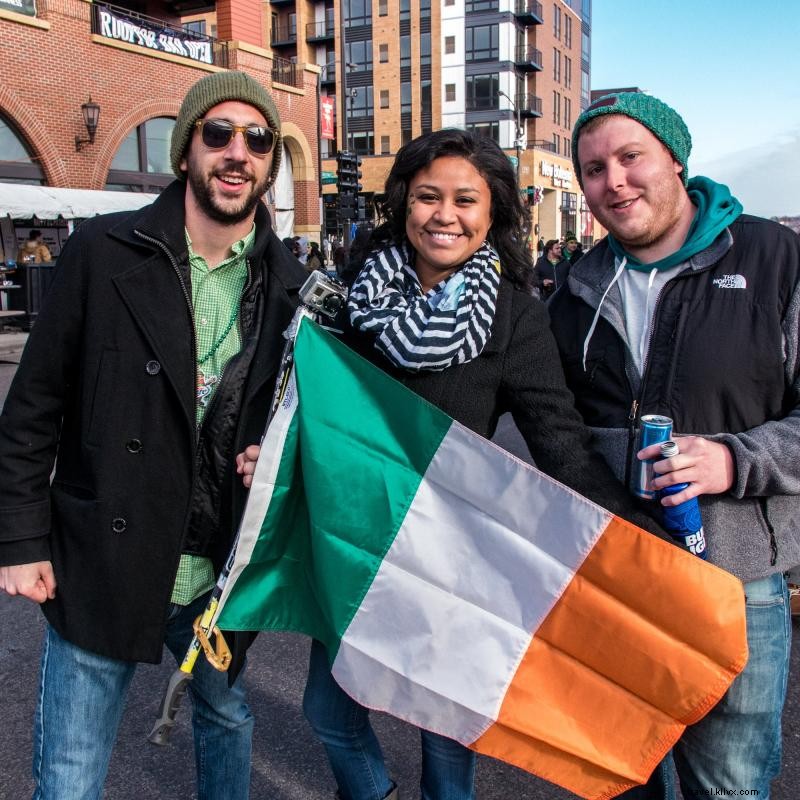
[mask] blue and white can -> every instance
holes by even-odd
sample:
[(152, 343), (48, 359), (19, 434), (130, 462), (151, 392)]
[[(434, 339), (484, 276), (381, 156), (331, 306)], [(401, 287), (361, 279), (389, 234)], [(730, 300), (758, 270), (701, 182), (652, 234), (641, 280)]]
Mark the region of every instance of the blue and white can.
[[(676, 506), (662, 507), (663, 519), (663, 525), (675, 542), (688, 551), (703, 559), (707, 559), (706, 542), (698, 500), (694, 497)], [(669, 458), (678, 454), (679, 450), (678, 445), (673, 441), (667, 441), (661, 444), (661, 452), (662, 458)], [(659, 498), (676, 494), (688, 487), (689, 483), (680, 483), (664, 488), (658, 492)]]
[[(660, 415), (643, 415), (640, 420), (640, 425), (637, 440), (637, 451), (654, 444), (658, 444), (671, 439), (673, 423), (671, 418)], [(643, 499), (656, 500), (656, 491), (651, 488), (651, 482), (654, 476), (653, 465), (657, 459), (637, 460), (635, 464), (635, 471), (632, 481), (632, 492)]]

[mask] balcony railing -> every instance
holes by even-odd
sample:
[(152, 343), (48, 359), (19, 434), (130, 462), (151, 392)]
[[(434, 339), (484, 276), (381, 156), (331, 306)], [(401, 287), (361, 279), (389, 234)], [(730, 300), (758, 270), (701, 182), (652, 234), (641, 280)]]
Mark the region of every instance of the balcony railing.
[(514, 11), (514, 15), (522, 22), (527, 25), (543, 24), (543, 13), (542, 4), (536, 0), (516, 0)]
[(540, 97), (530, 93), (516, 94), (515, 102), (516, 107), (522, 117), (542, 117), (542, 101)]
[(292, 61), (275, 56), (273, 56), (273, 61), (271, 73), (271, 81), (300, 88), (303, 88), (303, 72), (302, 68)]
[(539, 149), (556, 153), (557, 151), (556, 146), (552, 140), (534, 140), (531, 144), (535, 149)]
[(321, 70), (320, 83), (326, 84), (335, 83), (336, 79), (336, 63), (330, 63), (328, 64), (322, 65)]
[(306, 41), (321, 41), (333, 39), (335, 35), (335, 23), (331, 20), (306, 23)]
[(91, 30), (93, 34), (120, 41), (141, 46), (154, 51), (176, 55), (192, 60), (225, 68), (228, 67), (228, 54), (227, 43), (206, 35), (187, 30), (177, 23), (173, 24), (163, 19), (147, 16), (128, 9), (107, 4), (94, 3), (92, 7)]
[(272, 47), (296, 44), (297, 40), (297, 30), (295, 25), (289, 26), (274, 26), (271, 31), (271, 41), (270, 43)]
[(516, 48), (515, 57), (515, 65), (523, 71), (541, 71), (542, 67), (542, 56), (541, 51), (531, 45), (521, 45)]

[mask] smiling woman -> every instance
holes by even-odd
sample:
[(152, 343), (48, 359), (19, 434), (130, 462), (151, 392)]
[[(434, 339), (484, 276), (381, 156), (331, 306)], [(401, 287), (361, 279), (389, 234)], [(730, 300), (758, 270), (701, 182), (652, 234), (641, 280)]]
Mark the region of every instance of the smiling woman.
[[(349, 345), (455, 419), (484, 437), (491, 438), (501, 415), (510, 412), (538, 467), (577, 491), (647, 528), (658, 529), (649, 519), (634, 511), (632, 502), (601, 459), (589, 454), (589, 437), (567, 391), (544, 305), (530, 293), (533, 271), (526, 243), (526, 217), (511, 162), (491, 139), (459, 130), (440, 130), (420, 137), (401, 148), (387, 180), (380, 210), (384, 219), (356, 257), (363, 265), (352, 286), (348, 302), (344, 338)], [(394, 797), (397, 790), (388, 774), (366, 710), (341, 689), (333, 679), (324, 645), (313, 643), (304, 702), (305, 713), (327, 751), (342, 799), (371, 800)], [(475, 754), (455, 741), (423, 729), (422, 796), (431, 800), (473, 800)], [(437, 537), (436, 520), (431, 520), (430, 537)], [(368, 495), (370, 487), (355, 484), (356, 490)]]

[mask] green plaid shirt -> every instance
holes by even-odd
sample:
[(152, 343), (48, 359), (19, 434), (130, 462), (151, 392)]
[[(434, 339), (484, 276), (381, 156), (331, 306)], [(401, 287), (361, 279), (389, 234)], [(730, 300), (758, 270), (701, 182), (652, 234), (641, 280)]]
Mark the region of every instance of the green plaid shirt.
[[(241, 343), (238, 321), (238, 310), (242, 293), (247, 277), (246, 258), (255, 240), (255, 225), (248, 234), (232, 245), (232, 255), (213, 269), (209, 269), (206, 259), (193, 252), (188, 230), (186, 236), (190, 264), (192, 297), (198, 364), (196, 418), (200, 425), (229, 360), (238, 353)], [(172, 603), (186, 605), (215, 585), (215, 576), (211, 559), (183, 553), (181, 557), (171, 598)]]

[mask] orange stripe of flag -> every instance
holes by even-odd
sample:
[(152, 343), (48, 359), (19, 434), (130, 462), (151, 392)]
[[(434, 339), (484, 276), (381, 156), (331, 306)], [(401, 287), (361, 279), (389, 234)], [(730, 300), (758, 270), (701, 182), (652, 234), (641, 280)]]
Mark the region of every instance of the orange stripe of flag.
[(721, 697), (747, 660), (743, 588), (737, 578), (616, 518), (609, 525), (550, 614), (536, 632), (503, 701), (497, 721), (473, 746), (477, 751), (523, 767), (586, 798), (608, 798), (646, 779), (687, 726), (700, 719)]

